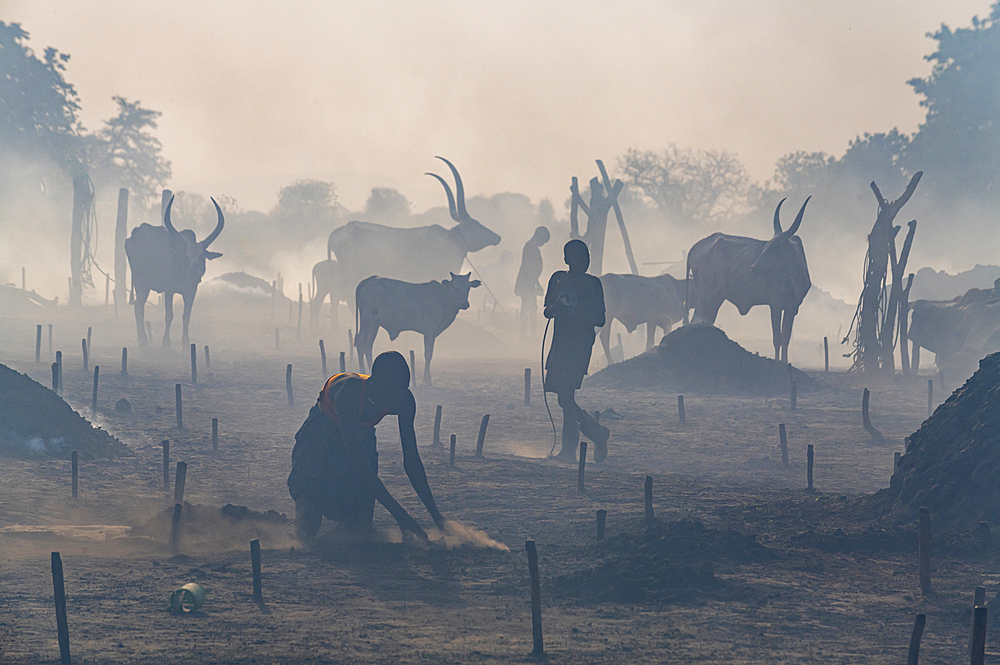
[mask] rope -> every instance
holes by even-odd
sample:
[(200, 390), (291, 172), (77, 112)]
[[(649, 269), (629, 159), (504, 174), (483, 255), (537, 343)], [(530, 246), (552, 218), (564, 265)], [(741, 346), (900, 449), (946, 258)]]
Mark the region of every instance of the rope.
[(516, 326), (515, 322), (511, 318), (502, 304), (489, 287), (479, 272), (469, 258), (466, 255), (465, 259), (468, 263), (490, 295), (491, 295), (506, 317), (511, 325)]

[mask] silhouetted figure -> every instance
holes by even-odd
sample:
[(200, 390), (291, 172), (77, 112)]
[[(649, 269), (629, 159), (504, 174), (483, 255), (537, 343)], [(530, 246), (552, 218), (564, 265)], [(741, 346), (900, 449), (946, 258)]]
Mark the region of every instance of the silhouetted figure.
[(527, 327), (530, 321), (532, 338), (536, 336), (537, 320), (537, 297), (544, 294), (539, 282), (543, 268), (543, 264), (540, 247), (548, 242), (550, 238), (549, 230), (544, 226), (538, 226), (533, 235), (525, 244), (522, 253), (522, 259), (518, 274), (516, 278), (514, 292), (521, 299), (520, 318), (520, 339), (525, 340)]
[(583, 241), (576, 239), (568, 242), (564, 247), (564, 259), (570, 271), (557, 271), (551, 277), (544, 297), (544, 317), (554, 319), (552, 342), (545, 366), (544, 389), (558, 394), (558, 402), (563, 411), (562, 444), (558, 457), (575, 461), (580, 431), (594, 443), (594, 460), (601, 463), (606, 457), (609, 431), (575, 403), (575, 391), (581, 387), (583, 378), (588, 371), (596, 334), (594, 329), (605, 325), (605, 305), (601, 280), (586, 273), (589, 266), (589, 250)]
[(378, 477), (375, 425), (387, 415), (397, 415), (405, 470), (413, 487), (427, 508), (437, 526), (443, 528), (444, 521), (436, 505), (418, 452), (413, 423), (416, 409), (414, 397), (409, 390), (410, 374), (406, 360), (395, 351), (380, 354), (373, 362), (371, 376), (353, 373), (336, 374), (328, 379), (309, 415), (297, 433), (292, 455), (292, 468), (287, 483), (296, 505), (295, 529), (298, 539), (307, 544), (318, 532), (323, 516), (339, 523), (339, 528), (364, 534), (372, 529), (374, 505), (376, 500), (391, 513), (404, 533), (408, 532), (426, 540), (427, 536), (423, 529), (391, 495)]

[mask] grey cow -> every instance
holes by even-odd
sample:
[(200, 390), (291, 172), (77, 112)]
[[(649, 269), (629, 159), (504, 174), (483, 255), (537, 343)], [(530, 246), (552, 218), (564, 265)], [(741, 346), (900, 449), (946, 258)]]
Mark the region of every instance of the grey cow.
[(630, 334), (641, 324), (646, 323), (647, 340), (646, 350), (651, 349), (655, 342), (655, 330), (658, 325), (666, 334), (674, 324), (681, 321), (685, 315), (683, 282), (667, 274), (654, 277), (609, 273), (601, 276), (606, 308), (606, 324), (600, 331), (600, 338), (608, 364), (612, 363), (609, 344), (612, 320), (618, 319)]
[(209, 251), (208, 247), (222, 232), (225, 220), (222, 210), (212, 198), (218, 217), (217, 226), (204, 241), (198, 242), (192, 230), (177, 231), (171, 223), (170, 214), (173, 200), (172, 196), (165, 210), (162, 227), (142, 224), (134, 229), (124, 244), (132, 274), (132, 285), (138, 341), (141, 347), (149, 346), (144, 324), (144, 306), (151, 290), (164, 294), (165, 326), (162, 344), (165, 349), (170, 347), (170, 328), (173, 317), (173, 296), (179, 293), (183, 299), (183, 346), (189, 345), (189, 326), (191, 311), (198, 286), (206, 270), (206, 261), (220, 257), (221, 253)]
[(417, 284), (373, 276), (365, 279), (356, 287), (356, 323), (355, 344), (362, 367), (371, 366), (373, 344), (379, 329), (383, 327), (394, 341), (403, 330), (416, 331), (424, 336), (424, 360), (423, 383), (432, 384), (430, 368), (435, 339), (455, 320), (458, 312), (469, 308), (469, 291), (481, 284), (479, 280), (470, 280), (471, 274), (459, 275), (451, 274), (451, 279)]
[(774, 235), (769, 241), (715, 233), (695, 243), (687, 255), (688, 296), (686, 302), (688, 308), (694, 308), (693, 322), (714, 323), (721, 305), (727, 300), (733, 303), (742, 315), (746, 315), (753, 306), (766, 305), (770, 307), (775, 358), (787, 363), (793, 320), (811, 284), (803, 247), (800, 239), (795, 235), (801, 223), (808, 197), (787, 232), (782, 230), (779, 215), (784, 198), (777, 206), (773, 218)]

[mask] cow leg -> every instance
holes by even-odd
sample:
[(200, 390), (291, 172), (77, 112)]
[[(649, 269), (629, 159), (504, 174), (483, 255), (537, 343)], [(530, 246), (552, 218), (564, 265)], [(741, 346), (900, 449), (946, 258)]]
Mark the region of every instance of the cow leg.
[(607, 363), (610, 367), (612, 363), (610, 352), (610, 330), (612, 321), (608, 321), (605, 326), (601, 328), (599, 334)]
[(310, 331), (318, 329), (320, 312), (328, 293), (323, 284), (317, 282), (317, 290), (310, 304)]
[(330, 292), (330, 304), (331, 308), (330, 315), (332, 329), (335, 334), (339, 331), (339, 319), (338, 312), (340, 301), (340, 294), (332, 290)]
[(789, 362), (789, 347), (794, 319), (795, 313), (785, 310), (783, 316), (781, 331), (782, 342), (781, 357), (781, 362)]
[(149, 343), (146, 333), (144, 321), (144, 307), (151, 289), (136, 287), (134, 297), (134, 311), (137, 329), (137, 337), (140, 348), (147, 348)]
[(914, 342), (913, 344), (911, 360), (911, 372), (913, 376), (919, 376), (920, 350), (920, 345)]
[(776, 361), (781, 359), (782, 338), (781, 336), (782, 318), (782, 309), (772, 305), (770, 308), (772, 331), (772, 340), (774, 351), (774, 357)]
[(692, 319), (692, 323), (698, 323), (702, 322), (714, 325), (718, 312), (724, 302), (724, 298), (719, 300), (703, 303), (696, 307)]
[(189, 326), (194, 298), (195, 300), (196, 291), (188, 295), (182, 295), (183, 301), (183, 314), (182, 318), (183, 328), (183, 341), (182, 339), (183, 348), (189, 348)]
[(355, 345), (359, 363), (359, 370), (363, 372), (365, 368), (365, 362), (367, 357), (369, 369), (372, 361), (373, 345), (378, 332), (379, 326), (370, 322), (362, 317), (359, 323), (359, 327), (357, 333), (354, 338)]
[(165, 292), (164, 294), (165, 325), (164, 334), (162, 342), (162, 347), (165, 349), (169, 349), (171, 345), (170, 340), (170, 330), (173, 318), (173, 308), (174, 292)]
[(423, 383), (429, 386), (432, 386), (430, 367), (436, 336), (425, 334), (424, 337), (424, 348), (425, 358), (423, 377)]
[[(646, 346), (646, 352), (652, 349), (655, 343), (656, 328), (656, 324), (652, 322), (646, 322), (646, 331), (647, 335)], [(665, 329), (665, 330), (669, 329), (669, 324)]]

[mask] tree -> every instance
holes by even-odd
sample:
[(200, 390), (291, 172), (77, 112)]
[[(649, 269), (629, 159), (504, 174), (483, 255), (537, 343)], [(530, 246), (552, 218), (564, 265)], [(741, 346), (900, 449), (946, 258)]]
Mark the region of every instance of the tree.
[(716, 222), (746, 209), (750, 182), (744, 166), (734, 154), (715, 150), (704, 151), (678, 148), (675, 144), (671, 144), (661, 152), (630, 150), (619, 159), (619, 166), (626, 178), (627, 183), (637, 188), (677, 225), (692, 226), (705, 222)]
[(393, 222), (408, 217), (410, 213), (411, 205), (407, 198), (396, 189), (390, 188), (377, 187), (372, 189), (365, 206), (365, 218), (379, 220), (387, 222)]
[(279, 192), (278, 209), (284, 211), (294, 213), (321, 211), (336, 204), (336, 195), (332, 183), (311, 179), (302, 179), (282, 188)]
[(156, 120), (163, 114), (157, 111), (143, 108), (140, 101), (130, 102), (123, 96), (112, 97), (119, 107), (117, 116), (105, 122), (105, 127), (95, 134), (98, 141), (93, 150), (92, 160), (97, 170), (106, 178), (120, 186), (129, 188), (133, 197), (137, 197), (140, 202), (147, 205), (155, 200), (159, 192), (166, 184), (171, 175), (171, 163), (162, 157), (162, 143), (149, 131), (158, 127)]
[(920, 104), (927, 109), (927, 115), (907, 150), (906, 163), (912, 170), (926, 169), (932, 194), (946, 201), (967, 197), (1000, 199), (1000, 79), (996, 76), (1000, 67), (1000, 1), (993, 4), (986, 19), (972, 18), (972, 27), (953, 30), (943, 24), (937, 32), (927, 35), (937, 42), (937, 49), (925, 58), (934, 64), (928, 77), (911, 79), (908, 83), (922, 99)]
[(64, 79), (63, 74), (69, 55), (47, 47), (41, 60), (27, 44), (30, 35), (17, 23), (0, 22), (0, 145), (24, 155), (42, 155), (61, 165), (69, 157), (79, 155), (83, 128), (77, 116), (80, 106), (75, 88)]

